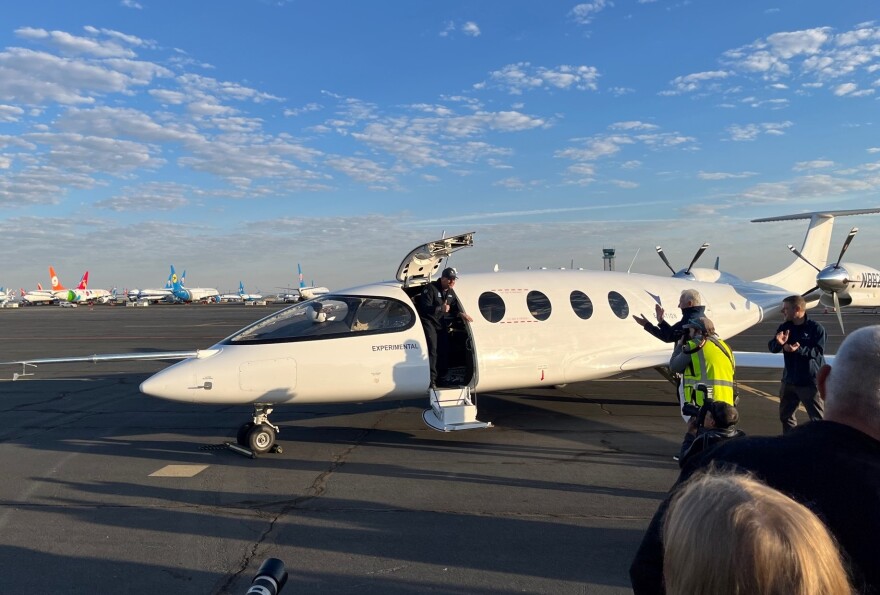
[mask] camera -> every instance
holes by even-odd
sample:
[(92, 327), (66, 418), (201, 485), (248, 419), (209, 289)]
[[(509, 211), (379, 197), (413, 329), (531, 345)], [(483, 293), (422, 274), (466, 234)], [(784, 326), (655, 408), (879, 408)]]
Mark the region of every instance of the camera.
[(699, 406), (694, 402), (690, 402), (684, 403), (681, 410), (683, 415), (696, 418), (697, 428), (703, 427), (706, 414), (714, 401), (711, 388), (702, 383), (698, 383), (695, 388), (695, 391), (704, 392), (703, 405)]
[(286, 583), (288, 576), (284, 563), (280, 559), (274, 558), (268, 558), (263, 561), (246, 595), (278, 595), (281, 591)]

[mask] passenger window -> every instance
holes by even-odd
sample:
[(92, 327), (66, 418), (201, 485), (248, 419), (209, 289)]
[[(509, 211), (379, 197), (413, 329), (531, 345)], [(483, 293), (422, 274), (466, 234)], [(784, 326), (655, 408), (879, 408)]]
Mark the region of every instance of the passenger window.
[(496, 323), (502, 320), (506, 311), (506, 307), (502, 298), (497, 294), (493, 292), (485, 292), (479, 297), (478, 304), (482, 316), (488, 321), (492, 323)]
[(533, 317), (540, 321), (544, 321), (548, 319), (551, 313), (551, 304), (549, 299), (546, 295), (539, 291), (530, 291), (527, 295), (526, 300), (529, 311)]
[(570, 302), (573, 310), (578, 317), (584, 320), (589, 319), (593, 313), (593, 304), (589, 297), (581, 291), (575, 290), (570, 295)]
[(611, 291), (608, 295), (608, 299), (609, 305), (616, 316), (621, 319), (626, 319), (629, 315), (629, 307), (627, 301), (619, 292)]

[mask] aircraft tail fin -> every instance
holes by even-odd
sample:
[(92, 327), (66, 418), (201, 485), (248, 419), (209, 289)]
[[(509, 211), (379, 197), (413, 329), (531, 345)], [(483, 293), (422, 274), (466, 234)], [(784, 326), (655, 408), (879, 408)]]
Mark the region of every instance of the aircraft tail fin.
[(38, 282), (37, 285), (37, 290), (42, 291), (43, 289), (42, 284)]
[(171, 265), (170, 270), (170, 277), (171, 285), (172, 289), (176, 291), (182, 289), (182, 280), (178, 278), (173, 265)]
[(239, 294), (242, 295), (245, 293), (245, 292), (242, 280), (241, 282), (240, 280), (239, 287)]
[(49, 265), (49, 271), (50, 277), (51, 287), (53, 291), (57, 291), (66, 289), (60, 282), (57, 276), (53, 267)]
[(77, 289), (83, 290), (87, 289), (88, 283), (89, 273), (90, 272), (86, 271), (81, 279), (79, 284), (77, 287)]
[(300, 263), (297, 264), (298, 272), (299, 287), (302, 288), (306, 286), (305, 284), (303, 275)]
[[(810, 223), (805, 236), (801, 253), (805, 258), (819, 269), (826, 266), (835, 215), (857, 214), (849, 211), (828, 211), (757, 219), (752, 222), (763, 222), (802, 219), (810, 218)], [(777, 273), (755, 281), (780, 287), (795, 293), (805, 293), (815, 286), (816, 274), (817, 270), (802, 259), (796, 258), (792, 264)]]

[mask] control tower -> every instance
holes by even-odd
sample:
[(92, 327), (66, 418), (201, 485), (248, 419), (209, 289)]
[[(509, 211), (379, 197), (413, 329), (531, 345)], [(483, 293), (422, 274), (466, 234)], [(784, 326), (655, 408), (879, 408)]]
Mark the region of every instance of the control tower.
[(608, 271), (614, 271), (615, 249), (613, 248), (603, 248), (603, 270)]

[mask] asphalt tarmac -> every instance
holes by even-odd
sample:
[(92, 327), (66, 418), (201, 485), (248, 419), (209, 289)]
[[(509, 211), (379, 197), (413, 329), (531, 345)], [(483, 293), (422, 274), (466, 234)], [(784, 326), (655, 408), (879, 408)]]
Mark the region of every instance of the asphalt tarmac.
[[(244, 594), (261, 562), (269, 556), (282, 559), (291, 574), (283, 593), (629, 593), (628, 566), (652, 514), (677, 476), (676, 454), (684, 429), (670, 385), (653, 370), (569, 386), (479, 395), (480, 418), (493, 421), (494, 429), (447, 433), (430, 431), (420, 419), (427, 400), (362, 405), (283, 407), (273, 413), (283, 452), (250, 460), (223, 447), (252, 412), (248, 407), (195, 406), (152, 399), (137, 392), (140, 381), (166, 365), (157, 361), (41, 366), (33, 377), (10, 382), (14, 368), (0, 368), (0, 460), (4, 476), (0, 489), (0, 593), (109, 593)], [(273, 310), (269, 307), (193, 306), (67, 308), (43, 307), (0, 310), (0, 361), (22, 358), (204, 348)], [(741, 427), (749, 434), (777, 434), (778, 370), (739, 370)], [(734, 349), (763, 351), (779, 320), (770, 320), (731, 340)], [(828, 351), (834, 353), (842, 338), (834, 314), (812, 313), (828, 329)], [(880, 315), (850, 311), (844, 317), (848, 329), (880, 323)]]

